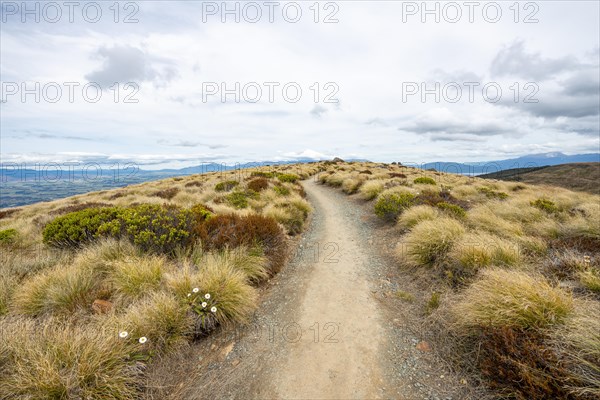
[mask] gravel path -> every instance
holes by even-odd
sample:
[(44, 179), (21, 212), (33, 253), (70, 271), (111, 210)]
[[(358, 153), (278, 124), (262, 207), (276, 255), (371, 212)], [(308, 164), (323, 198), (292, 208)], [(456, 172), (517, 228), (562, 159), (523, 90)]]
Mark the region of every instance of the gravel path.
[(237, 331), (223, 331), (192, 348), (179, 361), (178, 365), (196, 365), (183, 371), (173, 368), (166, 372), (179, 375), (178, 384), (157, 390), (157, 397), (168, 395), (174, 399), (392, 399), (463, 399), (471, 397), (465, 383), (444, 364), (422, 339), (427, 336), (418, 332), (423, 315), (415, 312), (414, 306), (401, 310), (402, 302), (391, 294), (399, 288), (397, 270), (385, 253), (394, 244), (378, 235), (386, 233), (376, 228), (369, 212), (359, 203), (339, 192), (310, 180), (303, 183), (314, 210), (308, 229), (299, 240), (296, 252), (289, 263), (264, 291), (260, 308), (252, 324)]

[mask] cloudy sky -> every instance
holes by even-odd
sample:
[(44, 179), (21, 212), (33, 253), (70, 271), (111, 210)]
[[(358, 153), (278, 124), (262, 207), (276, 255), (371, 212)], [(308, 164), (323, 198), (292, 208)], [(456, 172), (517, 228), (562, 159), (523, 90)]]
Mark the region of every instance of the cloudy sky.
[(20, 2), (1, 2), (0, 69), (2, 88), (0, 153), (3, 163), (89, 162), (110, 163), (133, 161), (148, 169), (193, 165), (212, 160), (226, 163), (318, 157), (363, 158), (378, 161), (426, 162), (431, 161), (485, 161), (542, 152), (586, 153), (599, 151), (599, 112), (600, 104), (599, 1), (581, 1), (496, 2), (455, 3), (429, 2), (427, 11), (420, 2), (368, 1), (304, 2), (228, 2), (225, 10), (222, 2), (170, 1), (107, 2), (75, 2), (71, 9), (62, 3), (30, 2), (26, 11)]

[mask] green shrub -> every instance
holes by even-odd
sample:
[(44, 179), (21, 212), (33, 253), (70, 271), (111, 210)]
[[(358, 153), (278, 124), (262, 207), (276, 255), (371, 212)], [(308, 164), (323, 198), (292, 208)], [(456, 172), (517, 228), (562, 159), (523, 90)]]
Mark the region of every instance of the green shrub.
[[(78, 246), (99, 237), (99, 228), (107, 225), (118, 219), (121, 209), (114, 207), (110, 208), (92, 208), (70, 213), (55, 219), (46, 225), (43, 231), (43, 242), (54, 247), (65, 247)], [(118, 235), (120, 226), (117, 226), (115, 230), (110, 233)]]
[(0, 230), (0, 244), (8, 244), (13, 243), (16, 238), (18, 234), (17, 230), (15, 229), (7, 229), (5, 230)]
[(503, 192), (496, 191), (490, 188), (486, 187), (479, 187), (477, 190), (484, 195), (489, 198), (503, 200), (509, 197), (507, 193)]
[(427, 184), (434, 185), (436, 184), (435, 180), (429, 177), (419, 177), (413, 180), (415, 181), (412, 181), (416, 184)]
[(294, 174), (290, 174), (283, 173), (279, 174), (278, 173), (277, 178), (282, 182), (293, 183), (297, 182), (300, 178), (300, 177)]
[(384, 193), (379, 196), (374, 207), (376, 215), (386, 220), (391, 221), (395, 220), (404, 210), (409, 208), (414, 204), (415, 196), (410, 193), (404, 192), (406, 193)]
[(436, 205), (438, 208), (452, 216), (459, 218), (465, 218), (466, 216), (466, 211), (461, 207), (457, 205), (444, 202), (441, 202)]
[(440, 304), (440, 294), (437, 292), (433, 292), (430, 298), (427, 303), (426, 308), (426, 314), (431, 314), (434, 310), (438, 308)]
[(220, 182), (216, 184), (214, 189), (219, 192), (232, 190), (233, 188), (239, 185), (239, 182), (234, 180), (230, 180), (226, 181)]
[(205, 221), (209, 219), (214, 215), (214, 211), (209, 207), (205, 205), (201, 204), (197, 204), (193, 206), (190, 209), (193, 215), (196, 222), (199, 223)]
[(272, 178), (275, 176), (274, 173), (271, 172), (255, 171), (251, 173), (252, 178), (253, 177), (257, 177), (268, 178), (266, 179)]
[(273, 190), (278, 194), (282, 196), (286, 196), (290, 194), (290, 190), (286, 187), (282, 185), (277, 185), (273, 187)]
[(229, 204), (238, 209), (248, 208), (248, 197), (246, 193), (238, 191), (230, 193), (226, 196), (226, 200)]
[[(127, 237), (144, 251), (163, 253), (171, 253), (179, 246), (184, 246), (190, 243), (192, 230), (196, 222), (197, 216), (190, 210), (170, 205), (158, 205), (145, 204), (122, 210), (117, 220), (110, 224), (105, 224), (99, 228), (99, 233), (114, 236), (122, 235)], [(120, 227), (120, 232), (116, 233), (116, 227)]]
[(530, 203), (532, 206), (537, 208), (549, 214), (554, 214), (559, 212), (560, 211), (558, 207), (555, 203), (550, 200), (542, 198), (540, 198)]
[(126, 208), (111, 208), (89, 209), (67, 214), (57, 218), (45, 226), (43, 233), (44, 243), (56, 247), (70, 247), (79, 246), (100, 237), (126, 237), (145, 251), (171, 253), (179, 246), (184, 246), (189, 243), (192, 238), (190, 233), (197, 222), (208, 219), (210, 210), (202, 205), (197, 205), (188, 210), (172, 205), (143, 204), (134, 207)]

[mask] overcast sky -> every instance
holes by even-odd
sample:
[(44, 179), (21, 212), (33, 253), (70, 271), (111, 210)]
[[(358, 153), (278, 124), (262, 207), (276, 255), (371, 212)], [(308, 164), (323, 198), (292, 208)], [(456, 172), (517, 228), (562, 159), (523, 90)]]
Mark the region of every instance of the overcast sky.
[[(277, 3), (227, 3), (232, 14), (223, 14), (222, 2), (170, 1), (106, 2), (78, 3), (70, 9), (62, 3), (29, 2), (29, 14), (23, 14), (21, 2), (1, 2), (0, 67), (3, 102), (0, 106), (1, 154), (2, 162), (135, 162), (148, 169), (193, 165), (212, 160), (226, 163), (316, 157), (362, 158), (377, 161), (425, 162), (430, 161), (486, 161), (542, 152), (589, 153), (599, 151), (600, 70), (598, 1), (555, 1), (486, 3), (480, 2), (471, 8), (464, 3), (427, 2), (433, 14), (424, 14), (421, 2), (357, 1)], [(102, 90), (100, 99), (94, 103), (98, 86)], [(221, 83), (229, 91), (223, 100)], [(429, 90), (423, 100), (422, 89)]]

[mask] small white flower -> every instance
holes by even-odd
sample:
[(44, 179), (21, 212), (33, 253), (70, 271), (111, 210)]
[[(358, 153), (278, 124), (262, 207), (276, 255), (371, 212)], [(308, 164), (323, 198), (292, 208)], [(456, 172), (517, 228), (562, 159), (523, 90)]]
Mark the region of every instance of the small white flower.
[(205, 299), (210, 299), (210, 297), (211, 297), (209, 293), (207, 293), (206, 295), (205, 293), (205, 297), (204, 295)]
[(146, 343), (147, 339), (146, 337), (140, 337), (138, 341), (140, 341), (138, 342), (142, 344)]
[(193, 294), (189, 293), (188, 292), (187, 297), (191, 297), (191, 295)]
[(193, 288), (193, 293), (198, 293), (199, 292), (199, 288)]
[(119, 337), (122, 338), (126, 338), (128, 336), (128, 332), (127, 331), (123, 331), (119, 333)]
[(211, 306), (211, 312), (216, 313), (217, 309), (214, 305), (212, 308)]
[(207, 305), (207, 303), (206, 302), (202, 302), (202, 306), (204, 309)]

